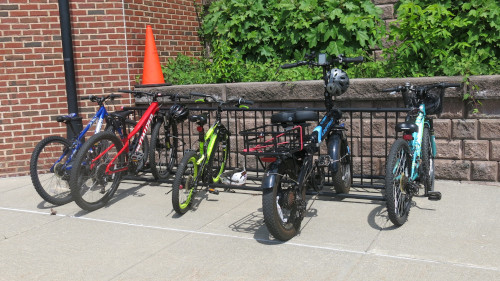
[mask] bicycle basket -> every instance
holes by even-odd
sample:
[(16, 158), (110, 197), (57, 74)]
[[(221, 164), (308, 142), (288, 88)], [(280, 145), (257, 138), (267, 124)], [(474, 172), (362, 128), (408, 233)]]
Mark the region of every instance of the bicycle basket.
[(443, 88), (440, 88), (436, 89), (430, 89), (424, 99), (425, 109), (427, 115), (438, 114), (442, 113), (443, 107), (444, 90)]
[(304, 129), (302, 125), (295, 125), (284, 129), (281, 125), (273, 124), (258, 127), (253, 129), (245, 130), (240, 132), (244, 139), (244, 149), (241, 154), (247, 155), (270, 156), (277, 156), (283, 154), (296, 152), (303, 149)]

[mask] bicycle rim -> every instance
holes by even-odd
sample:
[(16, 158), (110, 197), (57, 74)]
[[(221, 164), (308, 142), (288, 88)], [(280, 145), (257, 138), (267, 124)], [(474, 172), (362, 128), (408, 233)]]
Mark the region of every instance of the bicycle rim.
[(35, 148), (32, 155), (30, 163), (30, 174), (32, 182), (38, 194), (46, 201), (55, 205), (62, 205), (72, 201), (69, 185), (69, 171), (67, 168), (67, 162), (71, 151), (69, 149), (70, 143), (64, 138), (56, 136), (52, 136), (41, 141)]
[[(106, 168), (111, 161), (118, 153), (121, 148), (121, 143), (115, 135), (111, 134), (101, 136), (95, 135), (93, 138), (89, 139), (82, 149), (77, 158), (78, 169), (71, 175), (77, 177), (75, 186), (71, 187), (75, 189), (73, 193), (75, 200), (80, 207), (86, 210), (92, 211), (101, 207), (112, 197), (118, 186), (121, 179), (121, 173), (106, 174)], [(116, 159), (112, 168), (122, 168), (125, 162), (123, 154)], [(110, 149), (109, 147), (114, 144)]]

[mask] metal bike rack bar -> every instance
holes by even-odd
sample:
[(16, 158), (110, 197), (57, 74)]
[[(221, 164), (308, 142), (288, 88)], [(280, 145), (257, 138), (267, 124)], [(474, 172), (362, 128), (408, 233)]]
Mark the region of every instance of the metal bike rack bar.
[[(384, 190), (383, 180), (385, 176), (385, 161), (392, 143), (391, 139), (396, 139), (397, 135), (394, 129), (396, 123), (404, 121), (408, 108), (341, 108), (351, 151), (353, 180), (351, 184), (353, 194), (341, 194), (325, 191), (308, 193), (308, 194), (343, 198), (354, 198), (372, 200), (384, 200), (383, 196), (378, 196), (363, 194), (363, 190)], [(243, 148), (243, 139), (238, 132), (269, 123), (271, 115), (278, 112), (296, 110), (296, 108), (253, 108), (249, 109), (225, 108), (222, 116), (224, 124), (231, 133), (231, 150), (226, 172), (244, 166), (252, 175), (252, 180), (255, 185), (259, 186), (258, 182), (265, 170), (261, 165), (256, 156), (246, 155), (239, 153)], [(179, 151), (196, 148), (197, 132), (194, 125), (187, 121), (179, 124), (179, 137), (184, 141)], [(208, 125), (212, 123), (217, 107), (189, 106), (190, 114), (208, 113), (209, 120)], [(261, 191), (261, 187), (249, 186), (239, 186), (219, 184), (210, 184), (211, 187), (241, 190)], [(309, 110), (318, 112), (318, 120), (325, 112), (325, 108), (305, 108)], [(126, 110), (135, 110), (138, 117), (146, 107), (127, 107)], [(142, 180), (137, 177), (127, 176), (126, 179)], [(171, 183), (174, 179), (169, 179), (160, 182)], [(162, 108), (169, 108), (168, 103)], [(149, 181), (155, 181), (151, 179), (142, 179)], [(309, 128), (314, 127), (313, 123)]]

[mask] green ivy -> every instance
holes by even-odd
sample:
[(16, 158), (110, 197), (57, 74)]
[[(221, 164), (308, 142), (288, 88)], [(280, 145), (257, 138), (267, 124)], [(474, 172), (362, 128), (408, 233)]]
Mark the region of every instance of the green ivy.
[(385, 53), (390, 62), (391, 68), (391, 76), (402, 77), (412, 76), (461, 75), (476, 75), (500, 73), (500, 8), (497, 0), (440, 0), (401, 0), (397, 9), (397, 19), (390, 27), (389, 39), (392, 46), (386, 49)]
[(369, 0), (224, 0), (220, 0), (212, 3), (203, 21), (202, 33), (205, 39), (211, 42), (221, 39), (227, 41), (230, 47), (238, 50), (243, 59), (253, 61), (266, 61), (270, 59), (302, 59), (305, 53), (313, 50), (325, 52), (331, 54), (364, 54), (373, 47), (379, 44), (385, 29), (380, 18), (381, 11)]

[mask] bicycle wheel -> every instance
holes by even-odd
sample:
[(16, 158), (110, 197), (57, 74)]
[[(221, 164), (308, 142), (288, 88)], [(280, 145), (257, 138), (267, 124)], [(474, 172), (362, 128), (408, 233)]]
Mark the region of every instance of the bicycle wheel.
[(192, 203), (192, 199), (195, 191), (195, 178), (197, 178), (198, 168), (197, 163), (198, 157), (195, 151), (187, 151), (184, 155), (178, 167), (172, 187), (172, 204), (174, 209), (177, 213), (181, 215), (187, 212), (190, 207)]
[(348, 148), (346, 141), (343, 141), (339, 135), (334, 135), (327, 141), (329, 142), (328, 147), (331, 147), (330, 142), (338, 143), (340, 149), (340, 153), (337, 153), (333, 160), (338, 163), (336, 172), (331, 174), (332, 178), (332, 182), (336, 193), (349, 193), (351, 185), (352, 180), (351, 169), (351, 160)]
[[(119, 138), (114, 134), (110, 132), (101, 132), (91, 137), (82, 147), (77, 155), (71, 172), (70, 185), (72, 197), (81, 208), (88, 211), (92, 211), (101, 208), (110, 200), (117, 189), (121, 179), (122, 173), (120, 172), (109, 175), (105, 174), (106, 168), (109, 163), (118, 153), (123, 146)], [(114, 162), (114, 168), (118, 169), (124, 167), (125, 163), (125, 156), (122, 152)]]
[(411, 169), (410, 149), (406, 141), (399, 139), (392, 146), (387, 160), (385, 184), (385, 194), (388, 213), (389, 218), (394, 225), (399, 226), (403, 225), (407, 220), (411, 205), (412, 197), (408, 190), (409, 180)]
[(422, 142), (422, 169), (423, 183), (426, 191), (434, 191), (434, 182), (435, 178), (434, 167), (434, 156), (432, 152), (432, 148), (430, 131), (428, 127), (424, 127)]
[(155, 124), (151, 137), (151, 148), (149, 151), (149, 164), (153, 175), (156, 180), (161, 179), (166, 179), (171, 173), (177, 157), (177, 148), (178, 144), (177, 133), (177, 127), (169, 122), (167, 124), (163, 121)]
[(37, 144), (31, 156), (30, 163), (30, 176), (36, 192), (46, 201), (55, 205), (63, 205), (72, 201), (70, 190), (68, 182), (69, 178), (69, 173), (66, 168), (66, 163), (71, 153), (70, 149), (71, 143), (65, 138), (58, 136), (51, 136), (44, 139)]
[(276, 175), (275, 182), (272, 189), (264, 189), (262, 199), (264, 220), (270, 234), (277, 239), (282, 241), (286, 241), (294, 237), (300, 229), (300, 225), (303, 218), (299, 210), (301, 204), (305, 204), (305, 189), (304, 187), (301, 193), (302, 201), (300, 202), (296, 201), (297, 195), (295, 190), (294, 192), (294, 182), (287, 173), (280, 173)]
[(230, 145), (229, 136), (223, 134), (223, 137), (217, 137), (213, 147), (211, 154), (209, 151), (210, 158), (206, 169), (210, 172), (210, 179), (213, 183), (217, 183), (220, 181), (220, 177), (224, 171), (227, 162), (229, 157)]

